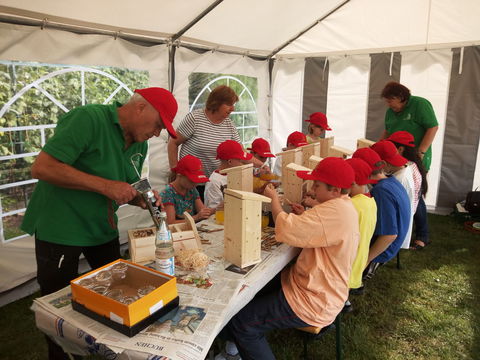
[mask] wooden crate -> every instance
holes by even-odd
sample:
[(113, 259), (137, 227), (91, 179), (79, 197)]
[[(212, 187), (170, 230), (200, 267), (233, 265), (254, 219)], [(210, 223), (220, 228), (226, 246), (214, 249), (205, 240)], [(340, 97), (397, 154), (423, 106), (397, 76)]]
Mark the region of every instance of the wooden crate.
[(357, 149), (368, 147), (369, 147), (375, 143), (375, 141), (370, 140), (363, 138), (357, 140)]
[(285, 168), (288, 164), (293, 163), (300, 165), (304, 164), (303, 163), (303, 159), (302, 157), (303, 155), (301, 147), (289, 150), (276, 154), (276, 156), (281, 156), (282, 166), (282, 177), (285, 170)]
[(234, 190), (237, 190), (251, 192), (253, 191), (253, 164), (247, 164), (240, 166), (234, 167), (221, 170), (220, 173), (227, 174), (227, 188)]
[(291, 163), (287, 165), (283, 179), (282, 185), (284, 194), (284, 199), (293, 203), (301, 203), (303, 196), (303, 190), (306, 190), (307, 184), (304, 185), (305, 181), (296, 175), (296, 171), (310, 171), (311, 169), (303, 166)]
[(224, 228), (224, 255), (226, 260), (239, 267), (243, 268), (261, 262), (261, 230), (262, 208), (262, 202), (271, 202), (270, 198), (254, 193), (234, 190), (227, 188), (224, 193), (224, 207), (225, 211)]
[(313, 156), (320, 157), (321, 146), (320, 142), (316, 142), (308, 145), (303, 146), (300, 148), (302, 152), (303, 162), (302, 166), (309, 167), (309, 165), (310, 157)]
[(334, 145), (334, 136), (320, 139), (320, 154), (319, 156), (323, 158), (328, 157), (330, 147)]
[(354, 151), (338, 146), (331, 146), (329, 150), (329, 155), (327, 156), (334, 157), (339, 157), (345, 159), (351, 156), (352, 155)]

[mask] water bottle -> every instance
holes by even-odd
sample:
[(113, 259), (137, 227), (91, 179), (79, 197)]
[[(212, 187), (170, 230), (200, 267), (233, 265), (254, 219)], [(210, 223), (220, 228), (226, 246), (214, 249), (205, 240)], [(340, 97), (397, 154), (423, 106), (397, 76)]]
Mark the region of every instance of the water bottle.
[(156, 270), (173, 276), (175, 268), (174, 261), (174, 254), (173, 241), (171, 233), (168, 227), (166, 218), (167, 218), (166, 212), (160, 212), (159, 217), (159, 226), (157, 230), (156, 239), (155, 262), (155, 266)]

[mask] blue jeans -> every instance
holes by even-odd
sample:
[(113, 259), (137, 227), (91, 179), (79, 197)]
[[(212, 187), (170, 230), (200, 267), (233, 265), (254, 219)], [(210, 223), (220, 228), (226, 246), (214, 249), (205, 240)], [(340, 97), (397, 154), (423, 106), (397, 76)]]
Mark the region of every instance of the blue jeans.
[(267, 294), (256, 297), (231, 319), (224, 330), (224, 335), (235, 342), (239, 351), (242, 360), (271, 360), (275, 359), (273, 354), (265, 337), (265, 333), (270, 330), (302, 327), (311, 326), (299, 318), (293, 311), (287, 302), (280, 284), (276, 289)]
[(414, 215), (415, 232), (415, 236), (414, 240), (420, 240), (426, 244), (429, 242), (428, 235), (428, 223), (426, 205), (423, 196), (420, 196), (418, 204), (417, 209)]

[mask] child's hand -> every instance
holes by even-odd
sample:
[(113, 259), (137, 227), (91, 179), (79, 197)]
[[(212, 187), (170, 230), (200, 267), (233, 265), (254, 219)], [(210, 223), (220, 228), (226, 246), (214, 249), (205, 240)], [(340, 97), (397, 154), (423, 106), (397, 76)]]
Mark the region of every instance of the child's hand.
[(292, 209), (292, 212), (297, 215), (301, 215), (305, 210), (304, 206), (300, 205), (302, 204), (295, 203), (291, 203), (290, 205)]
[(204, 208), (201, 209), (194, 217), (196, 221), (200, 221), (201, 220), (206, 219), (211, 216), (211, 211), (212, 209), (204, 207)]
[(302, 205), (306, 207), (314, 207), (314, 206), (319, 204), (319, 202), (315, 199), (309, 196), (308, 196), (304, 198), (302, 202)]
[(272, 199), (277, 196), (278, 196), (274, 186), (270, 183), (268, 183), (265, 187), (264, 191), (263, 192), (264, 195)]

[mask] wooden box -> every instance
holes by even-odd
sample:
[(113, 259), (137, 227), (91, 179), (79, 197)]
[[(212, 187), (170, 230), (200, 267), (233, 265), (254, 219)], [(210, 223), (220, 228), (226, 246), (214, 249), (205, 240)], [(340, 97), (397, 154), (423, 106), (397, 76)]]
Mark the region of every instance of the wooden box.
[(307, 145), (301, 147), (303, 159), (303, 163), (302, 165), (306, 167), (310, 167), (309, 166), (310, 157), (313, 156), (320, 157), (320, 154), (321, 146), (320, 142), (318, 142)]
[(331, 146), (329, 150), (329, 155), (327, 156), (334, 157), (339, 157), (345, 159), (351, 156), (352, 155), (354, 151), (338, 146)]
[(320, 154), (319, 156), (323, 158), (328, 157), (330, 147), (334, 145), (334, 137), (332, 136), (333, 137), (328, 137), (320, 139)]
[(261, 231), (262, 209), (262, 202), (271, 202), (270, 198), (255, 193), (233, 190), (228, 188), (225, 190), (224, 205), (225, 210), (224, 229), (224, 255), (226, 260), (239, 267), (243, 268), (261, 261)]
[(227, 188), (237, 190), (251, 192), (253, 191), (253, 164), (248, 164), (240, 166), (234, 167), (221, 170), (220, 173), (227, 174)]
[(311, 156), (310, 157), (308, 163), (306, 166), (308, 168), (313, 170), (317, 166), (319, 162), (323, 160), (324, 159), (318, 156), (313, 155)]
[(188, 212), (184, 212), (185, 222), (168, 225), (172, 234), (173, 242), (174, 249), (176, 254), (179, 250), (194, 249), (202, 249), (200, 237), (197, 230), (194, 219), (192, 217)]
[(357, 140), (357, 149), (363, 148), (365, 147), (369, 147), (375, 143), (375, 141), (370, 140), (363, 138)]
[(300, 165), (304, 164), (303, 163), (303, 156), (302, 149), (301, 147), (289, 150), (276, 154), (276, 156), (281, 156), (282, 166), (282, 178), (284, 173), (285, 168), (288, 164), (293, 163)]
[(130, 258), (132, 262), (140, 264), (145, 264), (151, 262), (155, 260), (155, 251), (156, 227), (148, 227), (150, 228), (132, 229), (128, 230), (128, 239)]
[[(310, 171), (311, 169), (303, 166), (291, 163), (287, 165), (283, 178), (282, 187), (283, 185), (284, 198), (293, 203), (301, 203), (303, 196), (304, 185), (305, 181), (296, 175), (296, 171)], [(305, 183), (305, 190), (307, 186)]]

